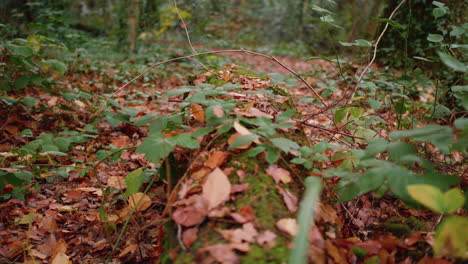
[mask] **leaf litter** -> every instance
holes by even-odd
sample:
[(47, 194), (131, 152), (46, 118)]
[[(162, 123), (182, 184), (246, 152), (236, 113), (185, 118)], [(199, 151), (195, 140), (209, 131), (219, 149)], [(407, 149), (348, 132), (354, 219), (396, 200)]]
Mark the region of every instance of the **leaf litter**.
[[(167, 254), (174, 260), (187, 253), (176, 250), (182, 246), (195, 249), (193, 257), (202, 263), (240, 263), (257, 246), (272, 252), (282, 247), (288, 248), (287, 244), (298, 231), (295, 215), (300, 194), (293, 166), (287, 170), (276, 164), (264, 166), (265, 154), (253, 157), (258, 161), (253, 170), (243, 161), (235, 161), (239, 153), (262, 143), (258, 138), (233, 150), (226, 149), (237, 137), (255, 134), (236, 120), (228, 139), (211, 144), (204, 155), (178, 147), (173, 150), (178, 160), (188, 162), (185, 167), (190, 176), (181, 181), (175, 199), (170, 196), (171, 190), (163, 180), (146, 193), (135, 192), (126, 199), (119, 199), (129, 187), (125, 179), (129, 172), (144, 167), (153, 168), (157, 165), (132, 149), (119, 153), (126, 161), (115, 163), (104, 161), (94, 168), (84, 166), (88, 171), (80, 176), (81, 168), (71, 172), (68, 179), (59, 179), (49, 172), (41, 174), (42, 179), (52, 178), (52, 184), (42, 184), (39, 190), (29, 188), (28, 202), (13, 198), (0, 205), (2, 223), (0, 227), (0, 256), (8, 260), (23, 258), (25, 263), (95, 263), (104, 261), (109, 255), (124, 223), (129, 220), (129, 227), (124, 233), (123, 241), (112, 256), (113, 263), (140, 262), (151, 259), (156, 260)], [(421, 252), (433, 242), (433, 232), (419, 231), (406, 237), (393, 235), (394, 228), (410, 225), (403, 220), (384, 227), (384, 222), (399, 216), (405, 218), (416, 216), (420, 219), (435, 223), (432, 215), (407, 207), (397, 200), (386, 197), (379, 200), (371, 195), (365, 195), (355, 201), (340, 205), (334, 202), (337, 196), (327, 189), (317, 207), (316, 224), (310, 231), (309, 259), (319, 263), (353, 263), (378, 258), (382, 263), (411, 262), (411, 257), (400, 259), (401, 251)], [(12, 160), (16, 158), (10, 151), (14, 144), (25, 144), (24, 138), (17, 137), (24, 128), (35, 128), (41, 132), (58, 126), (68, 113), (56, 106), (65, 104), (87, 116), (92, 116), (92, 103), (76, 100), (71, 104), (60, 97), (43, 94), (41, 101), (57, 111), (31, 116), (21, 112), (14, 116), (8, 115), (6, 130), (2, 132), (8, 142), (1, 145), (1, 156)], [(250, 104), (233, 110), (242, 118), (264, 118), (272, 120), (279, 112), (263, 93), (256, 91), (270, 87), (270, 80), (236, 73), (237, 65), (228, 65), (218, 77), (227, 82), (241, 84), (243, 92), (229, 92), (225, 95)], [(74, 147), (67, 153), (90, 163), (99, 160), (96, 150), (108, 145), (120, 148), (136, 146), (148, 135), (148, 128), (124, 124), (114, 127), (105, 121), (98, 123), (97, 137), (91, 139), (83, 149)], [(135, 108), (139, 117), (158, 111), (162, 114), (170, 114), (180, 102), (160, 103), (142, 100), (140, 104), (126, 104), (126, 97), (136, 90), (121, 91), (116, 101)], [(209, 121), (206, 105), (195, 103), (189, 107), (195, 122), (190, 125), (199, 126)], [(272, 192), (280, 198), (275, 202), (282, 204), (284, 212), (269, 212), (269, 203), (259, 210), (258, 204), (266, 192)], [(295, 123), (291, 131), (302, 130), (312, 139), (328, 139), (328, 134)], [(180, 236), (170, 228), (166, 228), (160, 218), (165, 206), (170, 206), (170, 219), (181, 228)], [(323, 114), (318, 114), (310, 121), (318, 125), (328, 126), (332, 122)], [(437, 257), (421, 256), (418, 263), (449, 263)], [(314, 110), (299, 102), (297, 111), (304, 117), (314, 114)], [(252, 179), (266, 173), (273, 181), (254, 186)], [(164, 239), (179, 238), (170, 253), (163, 250)], [(229, 113), (219, 106), (210, 109), (216, 118), (226, 117)], [(211, 133), (196, 138), (202, 146), (215, 139)], [(212, 73), (197, 75), (194, 84), (204, 84)], [(290, 91), (300, 97), (308, 94), (299, 84)], [(183, 84), (178, 80), (165, 80), (165, 87), (173, 88)], [(35, 120), (43, 120), (43, 115), (55, 116), (56, 120), (46, 124)], [(86, 90), (82, 80), (83, 76), (73, 76), (77, 86)], [(291, 99), (286, 96), (277, 96), (273, 101), (283, 104)], [(263, 214), (273, 214), (273, 223), (266, 224)], [(69, 125), (83, 129), (85, 125), (74, 119)], [(206, 229), (218, 233), (218, 237), (207, 238)], [(309, 69), (311, 63), (293, 62), (297, 66)], [(3, 172), (14, 173), (20, 169), (0, 168)], [(104, 195), (115, 204), (101, 204)], [(59, 160), (74, 165), (68, 156)], [(264, 62), (253, 61), (259, 71)], [(327, 185), (334, 186), (333, 179), (325, 179)], [(332, 162), (324, 161), (322, 167), (333, 166)], [(338, 97), (342, 95), (340, 90), (333, 96)], [(178, 134), (167, 134), (168, 139)], [(236, 203), (246, 198), (248, 202)], [(328, 151), (329, 158), (335, 153)], [(204, 243), (195, 247), (199, 240)], [(271, 72), (270, 67), (262, 70)]]

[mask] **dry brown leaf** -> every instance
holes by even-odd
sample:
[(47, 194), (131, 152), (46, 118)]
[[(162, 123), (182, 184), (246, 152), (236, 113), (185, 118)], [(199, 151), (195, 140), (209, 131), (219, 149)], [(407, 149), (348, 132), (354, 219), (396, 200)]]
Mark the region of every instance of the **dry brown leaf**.
[(200, 195), (194, 195), (189, 198), (184, 200), (179, 201), (173, 205), (188, 205), (182, 208), (178, 208), (172, 215), (172, 218), (176, 223), (181, 225), (187, 227), (193, 226), (199, 224), (203, 221), (206, 216), (208, 212), (208, 202)]
[(297, 235), (298, 231), (298, 226), (295, 218), (282, 218), (276, 222), (276, 227), (283, 232), (289, 235), (289, 236), (293, 236)]
[(265, 231), (259, 234), (256, 239), (256, 242), (266, 250), (268, 250), (276, 246), (276, 241), (277, 235), (273, 232), (269, 230), (265, 230)]
[(202, 106), (198, 104), (192, 104), (191, 107), (191, 111), (194, 116), (194, 117), (197, 121), (204, 122), (205, 120), (205, 114), (204, 110)]
[(332, 206), (328, 204), (324, 204), (319, 202), (317, 208), (317, 212), (316, 219), (317, 221), (321, 221), (333, 224), (336, 224), (338, 219), (337, 213), (335, 209)]
[(222, 107), (221, 106), (217, 106), (213, 108), (213, 113), (216, 117), (221, 118), (224, 116), (224, 111)]
[(250, 243), (254, 242), (256, 237), (257, 237), (258, 233), (253, 224), (251, 223), (245, 223), (242, 228), (232, 229), (223, 230), (219, 230), (219, 231), (223, 237), (233, 243), (246, 243), (244, 242)]
[[(150, 197), (145, 194), (140, 192), (141, 193), (136, 193), (131, 195), (128, 199), (129, 204), (129, 208), (132, 209), (138, 204), (136, 211), (143, 211), (147, 209), (151, 206), (151, 201)], [(141, 202), (140, 200), (141, 198)], [(139, 201), (139, 205), (138, 203)]]
[(59, 253), (52, 258), (51, 263), (52, 264), (72, 264), (72, 262), (70, 261), (70, 257), (63, 253)]
[(207, 167), (213, 169), (217, 167), (220, 167), (226, 160), (229, 154), (227, 152), (219, 151), (213, 151), (210, 155), (207, 160), (204, 164)]
[(191, 174), (191, 178), (198, 181), (202, 180), (207, 175), (212, 171), (212, 169), (204, 167), (199, 170)]
[(271, 176), (275, 181), (277, 184), (280, 183), (288, 184), (289, 183), (293, 180), (292, 179), (290, 175), (290, 172), (284, 169), (277, 166), (278, 165), (272, 164), (274, 165), (270, 165), (266, 170), (267, 175)]
[(126, 135), (122, 135), (119, 137), (115, 138), (111, 140), (111, 144), (118, 148), (122, 148), (128, 146), (130, 142), (130, 138)]
[(127, 186), (124, 177), (118, 176), (110, 176), (107, 181), (107, 185), (110, 186), (111, 186), (117, 189), (125, 189)]
[(228, 178), (221, 169), (218, 167), (208, 175), (206, 180), (203, 185), (202, 197), (208, 202), (208, 209), (211, 209), (227, 201), (229, 197), (231, 190), (231, 185)]
[[(233, 125), (234, 128), (239, 134), (244, 135), (251, 135), (252, 133), (246, 128), (239, 123), (240, 122), (235, 121)], [(255, 139), (254, 141), (256, 144), (260, 144), (260, 143), (259, 139)]]
[[(242, 135), (240, 133), (236, 133), (234, 134), (233, 134), (229, 137), (227, 142), (230, 146), (234, 140), (238, 137)], [(252, 143), (253, 142), (250, 142), (237, 148), (235, 149), (246, 149), (250, 147)]]
[(135, 252), (138, 248), (138, 245), (136, 244), (131, 244), (127, 246), (120, 252), (121, 253), (117, 256), (122, 257), (130, 253), (131, 253)]
[(230, 72), (227, 70), (223, 70), (225, 71), (221, 71), (223, 80), (227, 82), (230, 80)]
[(39, 251), (47, 256), (51, 256), (57, 244), (57, 242), (54, 234), (51, 234), (45, 242), (37, 247), (37, 248)]
[(265, 117), (271, 119), (273, 119), (273, 116), (269, 114), (265, 113), (258, 109), (254, 107), (251, 107), (246, 110), (248, 111), (242, 110), (242, 111), (236, 108), (234, 112), (242, 116), (249, 117)]
[(217, 261), (224, 264), (236, 264), (240, 263), (240, 261), (238, 257), (234, 252), (232, 248), (229, 244), (219, 244), (215, 245), (202, 248), (201, 251), (204, 252), (208, 251), (213, 258)]
[(99, 196), (102, 196), (102, 190), (100, 188), (88, 187), (80, 187), (82, 188), (78, 188), (74, 189), (77, 190), (85, 192), (90, 192)]
[(192, 228), (185, 230), (182, 235), (182, 240), (185, 246), (189, 248), (197, 239), (197, 237), (199, 229), (197, 228)]
[(282, 188), (278, 186), (277, 187), (277, 188), (279, 192), (282, 196), (285, 203), (289, 211), (294, 213), (295, 212), (297, 211), (298, 207), (298, 198), (293, 194), (287, 190), (285, 190)]
[(340, 252), (338, 248), (334, 245), (333, 244), (330, 240), (326, 240), (325, 243), (325, 247), (328, 254), (329, 255), (333, 258), (334, 262), (338, 264), (346, 264), (348, 263), (345, 258), (343, 253)]

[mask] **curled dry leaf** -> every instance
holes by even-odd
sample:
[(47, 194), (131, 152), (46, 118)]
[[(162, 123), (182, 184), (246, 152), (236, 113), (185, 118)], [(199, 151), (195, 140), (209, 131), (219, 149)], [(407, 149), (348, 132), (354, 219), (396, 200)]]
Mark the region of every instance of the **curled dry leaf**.
[(245, 191), (246, 190), (249, 188), (249, 184), (247, 183), (243, 184), (236, 184), (232, 185), (231, 191), (231, 195), (232, 194)]
[(208, 202), (208, 209), (212, 209), (225, 202), (229, 199), (229, 197), (231, 190), (231, 185), (228, 178), (224, 172), (218, 167), (208, 175), (203, 187), (202, 197)]
[[(132, 209), (137, 205), (136, 211), (143, 211), (147, 209), (151, 206), (151, 201), (150, 197), (143, 193), (134, 193), (136, 194), (132, 194), (128, 199), (129, 204), (129, 208)], [(140, 200), (141, 198), (141, 202)], [(138, 203), (139, 201), (139, 205)]]
[(130, 142), (130, 138), (126, 135), (122, 135), (118, 137), (111, 140), (111, 144), (118, 148), (122, 148), (128, 146)]
[(294, 213), (295, 212), (296, 212), (298, 208), (297, 203), (298, 205), (298, 198), (293, 194), (287, 190), (284, 189), (278, 186), (277, 187), (277, 188), (279, 192), (282, 196), (285, 203), (289, 211)]
[(279, 220), (278, 220), (276, 224), (276, 227), (283, 232), (289, 235), (289, 236), (293, 236), (297, 235), (298, 231), (298, 226), (295, 218), (283, 218)]
[(189, 198), (184, 200), (186, 202), (182, 203), (178, 202), (180, 204), (185, 204), (186, 206), (178, 209), (172, 214), (172, 218), (176, 223), (186, 227), (193, 226), (202, 223), (204, 219), (208, 212), (208, 204), (206, 200), (202, 196), (198, 195), (194, 195)]
[(259, 234), (256, 239), (256, 242), (265, 249), (267, 250), (272, 248), (276, 246), (276, 241), (277, 235), (273, 232), (269, 230), (265, 230), (265, 231)]
[(290, 175), (290, 172), (284, 169), (277, 166), (278, 165), (272, 164), (274, 165), (270, 165), (266, 170), (267, 175), (271, 176), (275, 181), (277, 184), (280, 183), (288, 184), (289, 183), (293, 180), (292, 179)]
[(199, 170), (191, 174), (191, 178), (195, 180), (201, 180), (212, 171), (212, 169), (204, 167)]
[(191, 111), (194, 116), (194, 117), (197, 121), (204, 122), (205, 120), (205, 114), (204, 110), (202, 106), (198, 104), (192, 104), (191, 109)]
[(182, 240), (185, 246), (187, 247), (191, 247), (191, 246), (197, 239), (197, 237), (199, 229), (197, 228), (190, 228), (186, 230), (185, 230), (182, 235)]
[(213, 151), (210, 155), (207, 160), (204, 164), (207, 167), (213, 169), (217, 167), (220, 167), (226, 160), (229, 154), (227, 152), (219, 151)]

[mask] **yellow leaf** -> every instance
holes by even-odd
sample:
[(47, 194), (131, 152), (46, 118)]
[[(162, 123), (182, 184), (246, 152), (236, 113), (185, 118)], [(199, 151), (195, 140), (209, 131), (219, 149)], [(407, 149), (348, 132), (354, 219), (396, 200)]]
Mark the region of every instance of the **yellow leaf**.
[(457, 258), (468, 259), (468, 236), (465, 234), (468, 229), (468, 218), (460, 216), (449, 216), (438, 226), (435, 237), (435, 242), (433, 247), (435, 255), (438, 256), (455, 257)]
[(412, 198), (428, 208), (435, 211), (439, 213), (444, 213), (444, 201), (443, 194), (438, 188), (428, 184), (416, 184), (407, 186), (408, 193)]
[(446, 192), (445, 192), (443, 196), (445, 213), (450, 214), (455, 212), (463, 206), (465, 201), (465, 198), (462, 193), (460, 189), (454, 188), (450, 190)]

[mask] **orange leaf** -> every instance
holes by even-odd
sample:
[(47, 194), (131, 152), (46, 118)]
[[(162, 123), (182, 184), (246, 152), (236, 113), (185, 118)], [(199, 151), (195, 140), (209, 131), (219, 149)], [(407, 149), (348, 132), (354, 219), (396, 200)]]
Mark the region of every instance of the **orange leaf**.
[[(136, 209), (136, 211), (143, 211), (147, 209), (151, 206), (151, 199), (146, 194), (142, 193), (136, 193), (132, 195), (131, 195), (128, 200), (129, 202), (129, 207), (132, 209), (138, 204), (138, 206)], [(139, 205), (138, 203), (140, 201)]]
[(208, 159), (204, 164), (205, 166), (210, 168), (213, 169), (222, 165), (225, 161), (228, 156), (228, 153), (221, 151), (215, 151), (211, 153)]
[(191, 109), (191, 111), (194, 116), (196, 120), (201, 122), (205, 121), (205, 114), (204, 110), (202, 106), (198, 104), (192, 104)]

